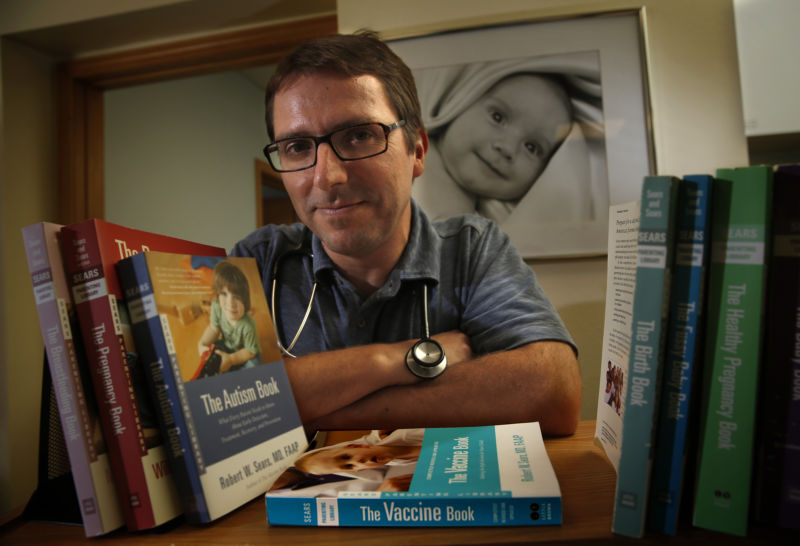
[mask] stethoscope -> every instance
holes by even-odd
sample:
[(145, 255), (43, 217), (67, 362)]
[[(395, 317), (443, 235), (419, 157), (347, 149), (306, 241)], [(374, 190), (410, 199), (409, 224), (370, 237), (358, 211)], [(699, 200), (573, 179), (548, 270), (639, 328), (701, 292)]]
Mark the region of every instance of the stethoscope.
[[(428, 286), (423, 281), (422, 300), (422, 319), (424, 330), (424, 336), (413, 345), (406, 355), (406, 364), (411, 373), (423, 379), (432, 379), (442, 374), (447, 367), (447, 359), (441, 344), (430, 337), (428, 310)], [(275, 302), (280, 264), (286, 258), (292, 256), (307, 256), (313, 259), (313, 254), (305, 248), (302, 241), (297, 247), (287, 250), (278, 257), (274, 264), (272, 274), (272, 289), (270, 307), (277, 344), (282, 354), (292, 358), (296, 358), (292, 351), (305, 327), (313, 305), (319, 281), (314, 280), (309, 299), (303, 318), (294, 336), (288, 346), (283, 345), (278, 327), (279, 319), (276, 310)]]

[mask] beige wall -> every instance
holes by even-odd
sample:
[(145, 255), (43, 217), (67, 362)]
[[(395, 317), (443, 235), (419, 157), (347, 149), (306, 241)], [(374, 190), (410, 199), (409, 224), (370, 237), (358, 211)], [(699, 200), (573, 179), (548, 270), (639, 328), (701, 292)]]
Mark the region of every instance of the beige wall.
[[(659, 172), (679, 175), (694, 172), (708, 172), (720, 165), (745, 164), (747, 156), (742, 117), (731, 0), (536, 0), (424, 0), (338, 0), (339, 22), (343, 32), (371, 26), (391, 37), (469, 25), (647, 6), (647, 49), (649, 57), (655, 146)], [(0, 135), (0, 335), (0, 516), (27, 501), (35, 485), (42, 347), (19, 231), (22, 226), (44, 219), (54, 219), (56, 206), (55, 125), (53, 112), (51, 61), (27, 48), (4, 40), (0, 45), (2, 124)], [(560, 310), (580, 347), (585, 386), (583, 418), (594, 418), (604, 303), (605, 263), (604, 258), (531, 262), (540, 280)], [(43, 26), (43, 15), (31, 14), (23, 20), (25, 29)], [(5, 6), (26, 8), (30, 3), (15, 0)]]
[[(652, 112), (653, 137), (658, 174), (677, 175), (712, 172), (719, 166), (734, 166), (748, 163), (743, 121), (732, 2), (728, 0), (498, 0), (491, 2), (483, 0), (406, 0), (399, 2), (364, 0), (338, 0), (339, 27), (342, 32), (351, 32), (361, 28), (372, 28), (388, 39), (488, 24), (571, 15), (582, 15), (622, 9), (645, 8), (646, 39)], [(579, 346), (584, 390), (581, 417), (592, 420), (596, 413), (602, 342), (605, 290), (605, 258), (590, 259), (529, 261), (539, 280), (558, 309)]]
[(43, 347), (20, 230), (23, 226), (42, 220), (55, 220), (56, 208), (56, 136), (54, 131), (55, 103), (51, 73), (52, 63), (48, 58), (24, 46), (4, 40), (0, 46), (2, 62), (2, 158), (0, 168), (0, 339), (0, 447), (0, 515), (27, 500), (35, 482), (38, 447), (38, 425), (42, 370)]

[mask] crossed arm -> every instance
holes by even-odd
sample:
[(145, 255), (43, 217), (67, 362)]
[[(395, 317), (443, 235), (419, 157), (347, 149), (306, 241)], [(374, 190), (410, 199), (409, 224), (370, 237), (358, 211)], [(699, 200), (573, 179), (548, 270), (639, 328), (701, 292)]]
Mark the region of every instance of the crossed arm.
[(418, 379), (405, 368), (405, 356), (414, 341), (371, 345), (309, 355), (285, 361), (303, 422), (310, 428), (339, 429), (408, 428), (443, 426), (470, 426), (529, 421), (539, 421), (545, 435), (573, 434), (579, 418), (581, 386), (578, 364), (570, 345), (556, 341), (539, 341), (512, 350), (476, 357), (472, 354), (467, 336), (459, 332), (448, 332), (433, 336), (445, 347), (449, 368), (438, 378), (428, 381)]

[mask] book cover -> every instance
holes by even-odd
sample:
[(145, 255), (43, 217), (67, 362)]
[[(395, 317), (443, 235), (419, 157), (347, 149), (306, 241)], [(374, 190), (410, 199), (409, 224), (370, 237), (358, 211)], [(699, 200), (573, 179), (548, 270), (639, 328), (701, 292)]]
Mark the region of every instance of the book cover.
[(308, 451), (280, 476), (266, 496), (267, 519), (270, 525), (411, 527), (416, 526), (506, 526), (559, 525), (563, 520), (560, 488), (544, 446), (538, 422), (495, 426), (369, 431), (361, 436), (332, 432), (322, 446)]
[(156, 394), (156, 411), (187, 518), (192, 523), (209, 523), (263, 493), (308, 445), (280, 353), (256, 262), (253, 258), (228, 258), (154, 252), (145, 252), (119, 262), (117, 266), (132, 322), (133, 336), (152, 391)]
[(691, 415), (696, 405), (695, 380), (702, 356), (702, 334), (705, 288), (709, 252), (711, 204), (714, 177), (707, 175), (688, 175), (679, 182), (678, 209), (672, 289), (656, 443), (652, 477), (650, 505), (648, 511), (648, 529), (674, 536), (676, 531), (682, 498), (687, 456), (694, 431), (690, 433)]
[(62, 250), (66, 275), (77, 313), (110, 460), (126, 524), (129, 530), (147, 529), (169, 521), (181, 513), (180, 503), (162, 439), (158, 431), (154, 410), (130, 331), (130, 323), (114, 266), (120, 259), (148, 249), (226, 255), (223, 249), (129, 228), (100, 220), (88, 220), (63, 227), (61, 231)]
[(766, 255), (769, 240), (773, 174), (771, 167), (755, 166), (717, 170), (712, 203), (712, 242), (709, 272), (702, 403), (693, 521), (695, 526), (736, 535), (746, 535), (749, 513), (757, 387), (761, 357)]
[(121, 508), (112, 476), (106, 445), (100, 428), (97, 406), (86, 361), (86, 357), (78, 329), (77, 320), (65, 277), (59, 240), (60, 225), (43, 222), (24, 227), (22, 232), (39, 320), (71, 471), (86, 536), (92, 537), (108, 533), (124, 525)]
[(778, 167), (774, 174), (773, 221), (772, 251), (769, 261), (763, 379), (759, 392), (760, 413), (759, 424), (760, 430), (755, 503), (756, 518), (762, 522), (775, 523), (782, 527), (798, 529), (800, 525), (800, 165)]
[(609, 207), (609, 223), (606, 298), (601, 366), (596, 421), (595, 440), (603, 449), (614, 467), (618, 471), (623, 428), (625, 390), (630, 352), (634, 293), (636, 279), (638, 236), (641, 207), (638, 200)]
[(636, 280), (634, 292), (630, 355), (628, 366), (628, 383), (625, 398), (625, 411), (612, 528), (615, 533), (638, 538), (644, 534), (655, 433), (658, 413), (660, 372), (663, 361), (668, 317), (677, 205), (678, 179), (668, 176), (645, 176), (642, 184), (640, 221), (638, 237)]

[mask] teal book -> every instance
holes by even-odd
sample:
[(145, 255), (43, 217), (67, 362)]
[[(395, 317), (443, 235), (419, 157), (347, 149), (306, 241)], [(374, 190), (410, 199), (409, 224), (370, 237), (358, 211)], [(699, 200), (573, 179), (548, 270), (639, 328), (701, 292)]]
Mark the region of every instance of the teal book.
[(746, 536), (749, 512), (757, 395), (762, 346), (764, 298), (773, 186), (773, 170), (766, 165), (718, 170), (715, 183), (712, 214), (712, 247), (709, 273), (707, 326), (704, 367), (703, 406), (701, 410), (697, 476), (694, 501), (693, 522), (695, 526), (736, 535)]
[(713, 187), (713, 177), (708, 175), (690, 175), (683, 178), (679, 185), (678, 214), (672, 288), (657, 434), (656, 449), (652, 474), (650, 505), (648, 512), (648, 530), (671, 535), (675, 535), (681, 504), (688, 452), (692, 441), (691, 426), (696, 420), (691, 418), (695, 413), (697, 391), (695, 378), (702, 359), (702, 336), (705, 288), (709, 253), (711, 206)]
[(644, 536), (651, 466), (653, 455), (654, 431), (658, 413), (658, 387), (666, 337), (678, 194), (678, 179), (670, 176), (645, 176), (641, 196), (641, 210), (637, 254), (636, 284), (634, 294), (631, 342), (625, 397), (622, 439), (612, 529), (614, 533), (634, 537)]
[(556, 525), (563, 523), (560, 487), (545, 448), (539, 424), (534, 422), (491, 426), (411, 429), (359, 431), (330, 431), (275, 481), (265, 498), (269, 525), (405, 527), (520, 526)]

